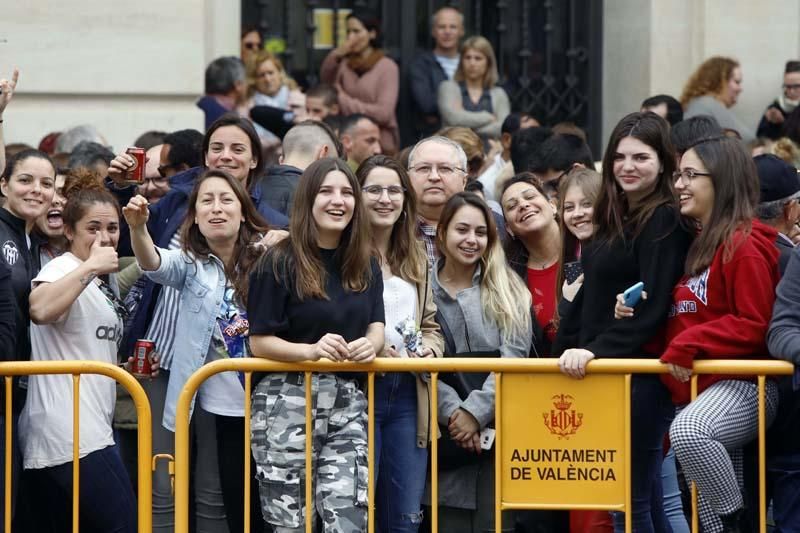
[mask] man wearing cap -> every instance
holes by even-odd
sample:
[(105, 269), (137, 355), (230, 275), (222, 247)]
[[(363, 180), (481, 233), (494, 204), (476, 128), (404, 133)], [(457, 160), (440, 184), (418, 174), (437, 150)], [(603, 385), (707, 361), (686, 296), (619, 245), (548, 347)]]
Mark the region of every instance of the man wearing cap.
[(757, 216), (763, 222), (773, 227), (779, 232), (776, 244), (780, 252), (779, 265), (781, 276), (786, 270), (794, 245), (789, 235), (800, 217), (800, 178), (795, 168), (773, 154), (762, 154), (754, 158), (758, 173), (760, 185), (760, 199), (757, 208)]
[(781, 94), (769, 105), (761, 119), (757, 131), (757, 137), (776, 140), (783, 136), (783, 126), (786, 118), (800, 103), (800, 61), (792, 60), (786, 62)]

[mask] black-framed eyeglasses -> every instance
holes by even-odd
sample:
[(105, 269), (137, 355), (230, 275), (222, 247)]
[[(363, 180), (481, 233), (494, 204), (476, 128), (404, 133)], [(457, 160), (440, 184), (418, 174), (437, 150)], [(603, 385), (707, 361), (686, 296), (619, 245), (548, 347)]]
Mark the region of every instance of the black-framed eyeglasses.
[(791, 91), (796, 91), (800, 90), (800, 84), (785, 84), (782, 86), (784, 90)]
[(163, 187), (169, 184), (169, 180), (166, 176), (160, 176), (158, 177), (148, 178), (144, 178), (142, 182), (142, 187), (146, 184), (150, 184), (156, 187)]
[(369, 186), (362, 187), (362, 191), (366, 194), (369, 199), (374, 200), (379, 200), (385, 190), (389, 198), (392, 199), (400, 199), (404, 194), (406, 189), (403, 187), (395, 185), (389, 186), (371, 185)]
[(686, 169), (682, 171), (675, 171), (673, 174), (673, 180), (677, 181), (680, 180), (687, 185), (691, 183), (696, 177), (701, 176), (706, 176), (710, 177), (713, 174), (706, 172), (700, 172), (693, 169)]
[(245, 49), (252, 50), (258, 50), (260, 46), (260, 43), (249, 42), (245, 42), (244, 45)]

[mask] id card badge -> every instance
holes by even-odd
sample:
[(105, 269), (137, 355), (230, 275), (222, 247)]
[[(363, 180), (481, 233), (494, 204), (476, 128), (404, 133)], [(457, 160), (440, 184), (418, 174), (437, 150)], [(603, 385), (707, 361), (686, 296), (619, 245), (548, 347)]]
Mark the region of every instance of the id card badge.
[(495, 438), (496, 430), (488, 427), (483, 429), (480, 433), (480, 437), (481, 449), (486, 451), (490, 450), (493, 444)]

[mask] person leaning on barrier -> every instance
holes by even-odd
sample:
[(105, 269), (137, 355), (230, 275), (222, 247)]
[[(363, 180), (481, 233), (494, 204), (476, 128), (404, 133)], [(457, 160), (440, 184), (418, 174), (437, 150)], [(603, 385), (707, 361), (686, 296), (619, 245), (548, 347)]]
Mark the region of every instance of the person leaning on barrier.
[[(586, 364), (595, 357), (654, 358), (660, 356), (660, 346), (654, 341), (667, 319), (672, 290), (682, 274), (691, 235), (682, 225), (672, 185), (675, 155), (669, 140), (669, 127), (666, 121), (653, 113), (637, 113), (625, 116), (613, 130), (603, 159), (602, 186), (594, 210), (597, 227), (594, 237), (582, 246), (581, 262), (584, 274), (580, 305), (567, 317), (562, 317), (553, 350), (555, 354), (561, 353), (559, 364), (563, 373), (578, 379), (584, 378)], [(668, 526), (661, 498), (654, 497), (660, 490), (660, 476), (663, 459), (663, 439), (675, 414), (668, 391), (656, 375), (636, 375), (632, 377), (631, 402), (631, 459), (632, 523), (635, 531), (651, 532)], [(639, 282), (643, 282), (650, 298), (637, 309), (636, 321), (614, 321), (606, 302), (613, 301), (616, 294)], [(615, 513), (615, 523), (621, 528), (624, 518), (621, 513)]]
[[(311, 164), (299, 179), (291, 219), (289, 237), (269, 249), (251, 274), (249, 298), (250, 342), (253, 356), (288, 362), (328, 360), (370, 363), (384, 347), (383, 281), (379, 264), (370, 254), (369, 227), (358, 182), (344, 160), (325, 158)], [(323, 519), (325, 531), (365, 531), (367, 526), (368, 453), (367, 448), (367, 401), (363, 389), (363, 373), (314, 373), (311, 384), (305, 384), (303, 372), (274, 372), (261, 375), (253, 392), (251, 425), (252, 448), (257, 468), (263, 517), (279, 533), (302, 532), (306, 520), (316, 521), (317, 514)], [(305, 465), (305, 385), (312, 386), (313, 404), (312, 465)], [(305, 483), (313, 483), (312, 516), (306, 516)], [(305, 476), (305, 466), (311, 468), (311, 478)]]
[[(439, 328), (434, 319), (436, 310), (431, 291), (430, 274), (422, 245), (416, 238), (416, 201), (406, 170), (392, 157), (379, 155), (368, 158), (360, 167), (357, 172), (373, 242), (379, 255), (384, 281), (383, 298), (386, 322), (383, 357), (442, 357), (443, 342)], [(422, 520), (421, 503), (425, 485), (429, 441), (438, 437), (437, 428), (430, 429), (430, 398), (429, 381), (421, 375), (406, 372), (378, 375), (375, 379), (375, 441), (376, 503), (379, 531), (416, 532)]]
[[(670, 440), (687, 479), (696, 483), (699, 489), (699, 513), (704, 530), (736, 533), (752, 531), (746, 515), (742, 490), (742, 447), (758, 435), (758, 388), (753, 377), (706, 374), (698, 377), (698, 397), (690, 401), (690, 380), (694, 360), (757, 359), (768, 357), (766, 337), (779, 278), (776, 230), (754, 219), (758, 197), (758, 178), (755, 165), (738, 140), (722, 137), (701, 142), (684, 153), (675, 176), (675, 188), (680, 198), (681, 214), (693, 220), (699, 231), (689, 250), (684, 275), (673, 290), (670, 315), (665, 328), (666, 347), (660, 359), (670, 371), (661, 378), (670, 390), (678, 412), (670, 428)], [(766, 425), (771, 424), (777, 410), (778, 388), (774, 380), (768, 380), (766, 386)], [(619, 293), (614, 316), (621, 318), (632, 316), (633, 309), (622, 306), (623, 298)]]
[[(531, 297), (523, 282), (506, 263), (494, 217), (486, 203), (473, 193), (459, 192), (445, 204), (437, 230), (436, 242), (442, 256), (432, 270), (432, 287), (438, 322), (445, 340), (445, 355), (461, 357), (528, 357), (531, 344)], [(439, 443), (439, 526), (441, 531), (477, 532), (494, 531), (494, 451), (482, 450), (481, 435), (495, 420), (495, 374), (456, 372), (442, 375), (439, 383), (438, 410), (442, 436)], [(512, 512), (503, 515), (503, 531), (514, 531)]]
[[(147, 277), (156, 283), (169, 286), (178, 291), (182, 307), (175, 326), (175, 337), (181, 340), (175, 345), (165, 402), (163, 426), (173, 431), (178, 397), (189, 377), (204, 364), (221, 359), (247, 357), (247, 316), (245, 311), (250, 269), (258, 258), (263, 247), (257, 246), (269, 226), (258, 213), (241, 182), (224, 170), (207, 170), (199, 176), (188, 199), (188, 209), (181, 228), (181, 248), (169, 250), (155, 246), (146, 225), (149, 215), (147, 199), (137, 194), (122, 210), (131, 230), (131, 240), (137, 261)], [(233, 371), (212, 376), (199, 388), (194, 407), (194, 435), (197, 440), (195, 473), (199, 477), (208, 475), (217, 468), (227, 522), (231, 531), (243, 530), (243, 459), (244, 399), (242, 378)], [(263, 523), (259, 520), (255, 482), (251, 484), (251, 531), (259, 531)], [(199, 411), (211, 414), (216, 431), (203, 436), (198, 428)], [(214, 491), (213, 481), (197, 487), (201, 499)], [(204, 452), (215, 448), (217, 457), (203, 461)], [(208, 527), (225, 527), (218, 522)]]
[[(119, 207), (115, 199), (91, 173), (67, 182), (64, 193), (67, 199), (63, 215), (69, 250), (48, 263), (32, 281), (33, 288), (30, 298), (32, 361), (96, 361), (117, 364), (117, 350), (122, 336), (122, 321), (126, 311), (119, 297), (113, 274), (119, 266), (116, 248), (119, 232)], [(31, 513), (28, 531), (61, 531), (70, 523), (71, 511), (73, 456), (73, 383), (70, 375), (34, 375), (29, 378), (27, 398), (20, 419), (20, 436), (27, 479), (26, 484), (38, 501), (46, 505), (47, 513)], [(95, 532), (115, 531), (132, 533), (136, 531), (136, 497), (114, 441), (112, 422), (116, 393), (115, 380), (97, 375), (85, 375), (80, 379), (80, 522), (82, 531)], [(159, 364), (154, 357), (151, 361), (155, 373)]]

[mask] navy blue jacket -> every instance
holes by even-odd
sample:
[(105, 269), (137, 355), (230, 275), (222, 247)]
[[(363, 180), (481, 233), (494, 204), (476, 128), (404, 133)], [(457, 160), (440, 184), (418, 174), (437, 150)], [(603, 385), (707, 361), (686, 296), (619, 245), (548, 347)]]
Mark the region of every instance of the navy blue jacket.
[(439, 84), (448, 78), (432, 51), (425, 51), (416, 56), (410, 66), (410, 83), (412, 96), (414, 103), (417, 132), (421, 137), (428, 137), (441, 128), (441, 120), (439, 115), (437, 99)]
[[(158, 202), (150, 206), (150, 214), (148, 222), (148, 229), (155, 245), (164, 248), (168, 248), (170, 240), (179, 229), (185, 218), (188, 208), (188, 200), (196, 179), (205, 169), (201, 167), (196, 167), (171, 177), (171, 190)], [(140, 298), (123, 340), (122, 354), (130, 354), (134, 342), (145, 335), (157, 301), (161, 286), (154, 283), (148, 279), (143, 285)], [(257, 182), (249, 193), (258, 211), (272, 227), (284, 229), (288, 226), (288, 219), (282, 214), (273, 209), (264, 201), (260, 186)], [(128, 200), (134, 193), (136, 187), (129, 187), (125, 189), (113, 191), (118, 195), (121, 205), (126, 205)], [(125, 235), (127, 248), (123, 249), (122, 237), (118, 246), (120, 256), (133, 255), (130, 245), (129, 231), (122, 230), (120, 235)], [(123, 220), (122, 225), (127, 229), (127, 225)]]

